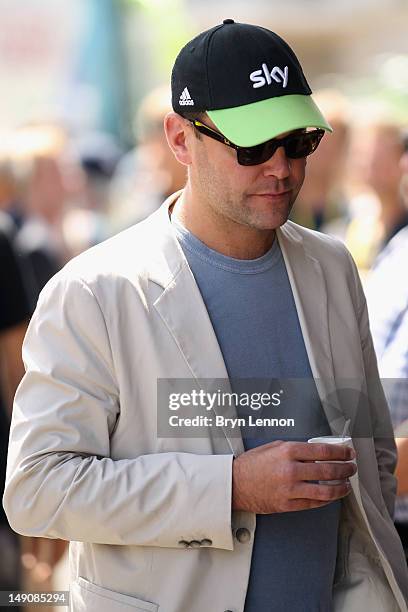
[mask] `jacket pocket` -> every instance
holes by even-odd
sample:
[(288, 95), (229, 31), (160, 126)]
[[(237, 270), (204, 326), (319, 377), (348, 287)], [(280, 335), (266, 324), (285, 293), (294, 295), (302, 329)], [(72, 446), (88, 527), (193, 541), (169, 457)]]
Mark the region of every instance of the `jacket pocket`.
[(71, 585), (70, 594), (70, 612), (158, 612), (159, 608), (157, 604), (145, 601), (138, 598), (120, 593), (95, 584), (79, 576)]
[(367, 609), (371, 612), (400, 612), (400, 608), (390, 587), (379, 560), (372, 549), (371, 543), (365, 543), (356, 529), (353, 533), (342, 533), (342, 548), (340, 561), (336, 578), (333, 589), (333, 612), (360, 612)]

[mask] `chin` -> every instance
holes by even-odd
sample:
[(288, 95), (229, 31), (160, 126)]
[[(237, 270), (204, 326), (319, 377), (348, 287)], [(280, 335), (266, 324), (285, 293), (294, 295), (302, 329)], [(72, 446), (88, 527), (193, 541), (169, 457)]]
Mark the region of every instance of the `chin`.
[(262, 215), (258, 215), (254, 218), (251, 219), (250, 224), (252, 227), (261, 230), (272, 230), (276, 229), (284, 224), (288, 219), (291, 210), (286, 209), (281, 211), (274, 211), (271, 213)]
[(265, 226), (259, 227), (258, 228), (258, 229), (263, 230), (275, 230), (282, 226), (286, 223), (287, 219), (287, 217), (285, 217), (285, 218), (279, 221), (277, 219), (273, 224), (272, 222), (264, 225)]

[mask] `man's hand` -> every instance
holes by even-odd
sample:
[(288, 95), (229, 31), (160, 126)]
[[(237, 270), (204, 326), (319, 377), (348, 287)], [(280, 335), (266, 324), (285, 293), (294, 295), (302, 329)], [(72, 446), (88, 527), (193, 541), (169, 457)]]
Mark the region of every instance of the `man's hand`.
[[(317, 461), (349, 461), (355, 458), (355, 451), (347, 446), (327, 444), (310, 444), (302, 442), (290, 442), (276, 441), (252, 449), (240, 455), (233, 462), (232, 509), (262, 514), (302, 510), (319, 507), (346, 496), (351, 491), (351, 486), (347, 479), (356, 473), (355, 463), (313, 463)], [(343, 484), (319, 484), (308, 481), (335, 480), (344, 480)]]

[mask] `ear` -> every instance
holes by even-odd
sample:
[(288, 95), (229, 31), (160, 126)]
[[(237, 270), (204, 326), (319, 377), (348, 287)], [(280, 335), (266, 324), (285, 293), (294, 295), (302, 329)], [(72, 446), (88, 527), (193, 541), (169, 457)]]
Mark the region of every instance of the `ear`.
[(186, 124), (186, 120), (176, 113), (170, 112), (164, 117), (164, 129), (167, 141), (170, 148), (178, 161), (184, 165), (190, 165), (192, 162), (191, 153), (187, 141), (187, 131), (188, 127)]

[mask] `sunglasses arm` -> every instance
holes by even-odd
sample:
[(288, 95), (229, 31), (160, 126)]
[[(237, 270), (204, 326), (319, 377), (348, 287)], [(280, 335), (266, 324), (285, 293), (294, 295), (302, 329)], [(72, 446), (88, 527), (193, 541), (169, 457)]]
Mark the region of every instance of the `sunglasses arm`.
[(190, 120), (194, 127), (195, 127), (202, 133), (238, 151), (241, 147), (236, 145), (231, 142), (220, 133), (207, 126), (196, 120)]

